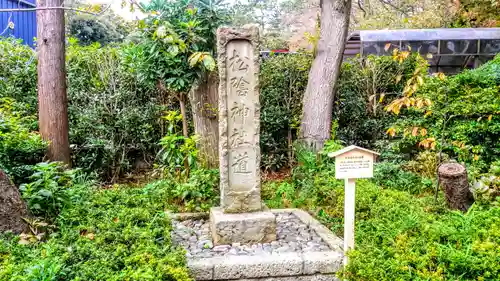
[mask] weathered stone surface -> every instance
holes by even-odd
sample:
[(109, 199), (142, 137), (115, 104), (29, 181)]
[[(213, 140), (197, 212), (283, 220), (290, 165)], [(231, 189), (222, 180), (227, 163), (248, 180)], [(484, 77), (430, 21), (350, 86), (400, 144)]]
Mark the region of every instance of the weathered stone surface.
[(197, 277), (196, 278), (196, 280), (213, 280), (213, 273), (214, 265), (213, 261), (209, 260), (188, 260), (188, 266), (191, 276)]
[(342, 265), (342, 261), (343, 257), (342, 253), (338, 252), (334, 252), (328, 251), (330, 252), (312, 252), (303, 254), (304, 266), (304, 274), (330, 273), (336, 272)]
[(336, 278), (335, 275), (329, 275), (317, 274), (315, 275), (298, 276), (288, 277), (275, 277), (265, 278), (243, 279), (238, 279), (238, 281), (340, 281), (340, 279)]
[(259, 142), (260, 120), (259, 87), (258, 74), (259, 70), (258, 29), (255, 25), (241, 28), (219, 28), (217, 32), (218, 46), (218, 62), (220, 82), (219, 87), (219, 162), (220, 174), (221, 206), (226, 213), (236, 213), (260, 211), (262, 207), (260, 195), (260, 149)]
[[(289, 252), (306, 253), (324, 251), (331, 251), (330, 247), (317, 234), (314, 229), (305, 224), (292, 213), (288, 212), (280, 213), (273, 213), (276, 218), (276, 228), (277, 240), (270, 243), (260, 243), (248, 244), (235, 242), (230, 245), (222, 245), (214, 247), (212, 241), (210, 234), (210, 224), (208, 220), (202, 219), (193, 219), (181, 221), (173, 219), (172, 242), (177, 245), (180, 245), (186, 249), (188, 257), (193, 258), (204, 258), (208, 256), (212, 257), (238, 255), (254, 255), (273, 254)], [(192, 241), (194, 236), (197, 241)]]
[(28, 217), (28, 213), (26, 205), (22, 199), (18, 188), (12, 183), (7, 175), (4, 171), (0, 170), (0, 233), (4, 232), (11, 231), (15, 233), (20, 233), (27, 229), (27, 225), (22, 218)]
[[(343, 254), (341, 247), (343, 241), (337, 237), (307, 213), (296, 209), (283, 209), (279, 210), (271, 210), (278, 223), (278, 240), (270, 243), (251, 243), (247, 244), (239, 242), (219, 246), (220, 252), (216, 252), (205, 244), (211, 245), (210, 240), (206, 240), (206, 235), (210, 232), (205, 222), (195, 220), (185, 221), (174, 221), (173, 242), (182, 244), (188, 251), (187, 255), (189, 262), (188, 267), (194, 267), (191, 271), (195, 280), (207, 280), (212, 273), (212, 280), (266, 281), (340, 281), (334, 276), (342, 264)], [(316, 230), (322, 231), (328, 242), (317, 235)], [(190, 242), (194, 232), (198, 240), (195, 242)], [(297, 241), (286, 241), (290, 236)], [(324, 248), (326, 241), (329, 247)], [(223, 214), (232, 216), (236, 214)]]
[(229, 247), (233, 243), (264, 243), (276, 240), (276, 218), (274, 214), (270, 212), (258, 212), (239, 214), (225, 214), (221, 208), (212, 208), (210, 215), (210, 224), (214, 245), (228, 245)]
[(276, 213), (291, 212), (297, 217), (305, 224), (307, 225), (317, 233), (317, 235), (321, 237), (323, 241), (327, 243), (332, 250), (337, 251), (343, 251), (343, 240), (337, 236), (333, 234), (330, 230), (319, 222), (306, 212), (302, 210), (298, 209), (273, 209), (272, 212)]
[(246, 278), (258, 278), (276, 276), (297, 276), (302, 274), (303, 262), (299, 254), (295, 253), (289, 253), (281, 255), (253, 256), (239, 256), (224, 260), (224, 262), (214, 265), (214, 280), (226, 280)]

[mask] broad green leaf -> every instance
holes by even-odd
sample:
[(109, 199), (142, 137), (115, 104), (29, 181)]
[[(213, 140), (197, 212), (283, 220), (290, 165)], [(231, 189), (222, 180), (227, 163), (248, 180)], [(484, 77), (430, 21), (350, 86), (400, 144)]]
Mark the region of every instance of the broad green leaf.
[(171, 55), (175, 57), (179, 52), (179, 47), (176, 45), (171, 45), (167, 50), (170, 54)]
[(211, 71), (215, 70), (216, 64), (214, 58), (210, 55), (205, 55), (203, 58), (203, 63), (204, 67), (210, 71)]

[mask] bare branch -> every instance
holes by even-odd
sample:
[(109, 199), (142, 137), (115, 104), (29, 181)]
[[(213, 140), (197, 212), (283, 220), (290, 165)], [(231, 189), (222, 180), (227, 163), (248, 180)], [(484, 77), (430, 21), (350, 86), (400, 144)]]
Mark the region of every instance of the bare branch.
[(366, 17), (367, 13), (363, 6), (364, 5), (360, 2), (363, 0), (358, 0), (357, 3), (359, 8), (363, 13), (363, 17)]
[(407, 11), (406, 11), (400, 7), (397, 6), (392, 3), (391, 0), (380, 0), (378, 1), (382, 3), (382, 4), (387, 5), (391, 7), (395, 10), (401, 13), (405, 16), (409, 16), (408, 15)]

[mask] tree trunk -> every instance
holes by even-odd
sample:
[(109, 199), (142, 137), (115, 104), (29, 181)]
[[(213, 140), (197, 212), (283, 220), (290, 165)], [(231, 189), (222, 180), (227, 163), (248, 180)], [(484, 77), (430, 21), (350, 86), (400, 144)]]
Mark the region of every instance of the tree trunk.
[[(49, 141), (48, 158), (53, 161), (61, 161), (69, 165), (70, 161), (69, 133), (66, 86), (65, 59), (64, 9), (52, 9), (50, 10), (39, 10), (36, 12), (37, 24), (37, 40), (38, 64), (37, 68), (38, 76), (39, 127), (42, 138)], [(62, 5), (63, 0), (39, 0), (37, 7), (54, 7)]]
[(200, 137), (198, 147), (200, 151), (201, 159), (201, 163), (207, 168), (218, 168), (218, 115), (217, 111), (218, 105), (218, 84), (219, 80), (216, 73), (210, 73), (198, 81), (193, 87), (190, 92), (190, 101), (192, 110), (195, 132)]
[(310, 70), (308, 83), (303, 101), (303, 114), (301, 126), (301, 139), (315, 151), (323, 149), (324, 142), (330, 138), (334, 92), (335, 87), (340, 70), (348, 30), (351, 5), (351, 0), (321, 0), (321, 21), (320, 38), (317, 49), (317, 53)]
[[(186, 98), (185, 94), (179, 94), (179, 101), (182, 120), (183, 135), (186, 139), (189, 138), (188, 125), (186, 106), (185, 100)], [(187, 179), (188, 178), (190, 173), (190, 167), (187, 156), (184, 160), (184, 166), (186, 174), (185, 174)]]
[(450, 209), (460, 210), (466, 212), (471, 205), (474, 201), (473, 195), (470, 190), (465, 167), (457, 163), (444, 163), (440, 165), (438, 171), (439, 181), (444, 191), (447, 204)]
[(184, 94), (180, 94), (179, 97), (180, 111), (182, 118), (182, 123), (183, 135), (185, 138), (189, 138), (188, 126), (188, 122), (186, 114), (187, 114), (185, 100), (185, 96)]
[(27, 230), (27, 226), (23, 219), (28, 216), (28, 212), (26, 206), (24, 202), (21, 198), (19, 190), (10, 180), (4, 171), (0, 170), (0, 233), (11, 231), (15, 233), (20, 233)]

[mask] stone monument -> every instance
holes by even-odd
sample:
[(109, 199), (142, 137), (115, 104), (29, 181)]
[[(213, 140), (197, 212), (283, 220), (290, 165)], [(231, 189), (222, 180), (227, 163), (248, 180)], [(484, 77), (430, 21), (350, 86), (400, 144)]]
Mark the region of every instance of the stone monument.
[(264, 243), (276, 240), (276, 219), (274, 214), (266, 209), (261, 200), (260, 191), (261, 184), (260, 175), (260, 152), (259, 141), (260, 119), (259, 86), (259, 53), (258, 49), (259, 31), (257, 26), (251, 25), (240, 28), (219, 28), (217, 32), (218, 52), (218, 63), (220, 80), (219, 89), (219, 149), (221, 206), (217, 208), (212, 208), (210, 214), (210, 222), (213, 241), (215, 245), (237, 243)]

